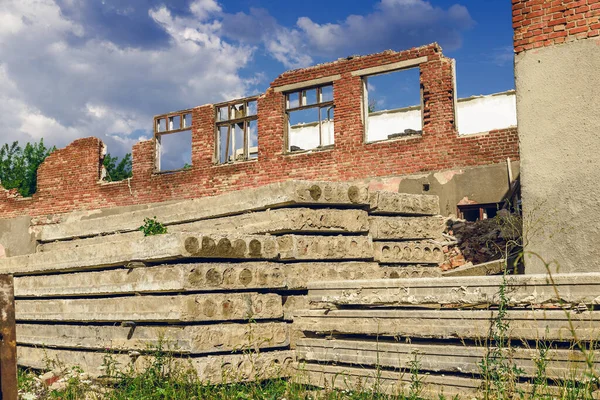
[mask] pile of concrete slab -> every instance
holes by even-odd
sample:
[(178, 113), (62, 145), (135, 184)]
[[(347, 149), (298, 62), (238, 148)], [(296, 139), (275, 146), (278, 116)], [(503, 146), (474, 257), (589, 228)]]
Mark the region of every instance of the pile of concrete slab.
[[(95, 210), (35, 219), (32, 228), (38, 242), (36, 253), (0, 259), (0, 273), (15, 274), (18, 358), (21, 365), (37, 368), (45, 368), (50, 360), (58, 360), (66, 365), (79, 365), (92, 376), (106, 373), (104, 358), (108, 349), (119, 367), (145, 365), (156, 346), (165, 346), (178, 357), (189, 359), (203, 381), (219, 382), (226, 380), (247, 380), (288, 375), (295, 358), (291, 316), (295, 311), (308, 308), (307, 285), (313, 281), (384, 279), (415, 276), (440, 276), (438, 264), (442, 259), (442, 250), (436, 242), (444, 228), (437, 197), (370, 191), (364, 186), (342, 183), (308, 182), (285, 182), (213, 197), (124, 208)], [(145, 236), (138, 230), (146, 218), (152, 218), (168, 227), (166, 234)]]
[[(493, 386), (494, 382), (483, 378), (498, 373), (506, 379), (507, 371), (516, 371), (512, 381), (518, 389), (530, 394), (534, 390), (566, 399), (566, 393), (561, 392), (575, 381), (580, 383), (597, 375), (600, 365), (596, 342), (600, 336), (600, 311), (596, 311), (600, 290), (600, 273), (582, 273), (578, 274), (557, 274), (552, 279), (545, 275), (528, 275), (476, 277), (450, 277), (442, 279), (412, 279), (337, 281), (309, 283), (309, 298), (312, 309), (297, 312), (294, 321), (297, 339), (296, 348), (302, 380), (318, 386), (345, 389), (356, 387), (372, 388), (392, 394), (409, 394), (418, 389), (422, 395), (436, 397), (442, 393), (447, 398), (457, 395), (474, 397), (487, 383)], [(497, 383), (508, 388), (510, 381)], [(539, 380), (548, 377), (547, 385)], [(561, 384), (565, 380), (570, 380), (571, 384)]]

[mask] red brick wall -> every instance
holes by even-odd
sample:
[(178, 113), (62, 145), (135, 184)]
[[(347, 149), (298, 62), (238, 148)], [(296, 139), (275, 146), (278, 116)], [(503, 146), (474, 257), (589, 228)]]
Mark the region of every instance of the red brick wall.
[[(454, 96), (452, 60), (444, 57), (436, 44), (400, 52), (390, 51), (287, 72), (278, 77), (258, 102), (259, 160), (215, 166), (213, 159), (215, 144), (215, 112), (212, 104), (193, 109), (192, 136), (192, 169), (168, 173), (154, 173), (154, 145), (152, 141), (140, 142), (133, 147), (133, 176), (131, 180), (113, 183), (99, 183), (102, 142), (95, 138), (81, 139), (52, 154), (40, 168), (37, 193), (30, 199), (22, 199), (0, 189), (0, 218), (29, 214), (33, 216), (79, 210), (148, 203), (205, 196), (292, 179), (342, 181), (357, 180), (503, 162), (508, 157), (518, 160), (518, 141), (516, 129), (499, 130), (484, 134), (459, 137), (454, 126)], [(423, 136), (365, 144), (361, 115), (362, 78), (352, 76), (351, 71), (387, 64), (427, 56), (428, 61), (420, 65), (424, 110)], [(272, 88), (340, 73), (341, 79), (334, 82), (335, 121), (334, 125), (335, 143), (333, 149), (297, 154), (284, 154), (284, 95)]]
[(600, 36), (600, 0), (512, 0), (513, 9), (514, 47), (516, 53), (527, 50), (590, 37)]

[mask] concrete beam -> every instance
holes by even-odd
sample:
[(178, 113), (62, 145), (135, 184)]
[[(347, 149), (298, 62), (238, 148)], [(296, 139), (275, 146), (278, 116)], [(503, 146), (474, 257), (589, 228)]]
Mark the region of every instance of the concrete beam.
[[(424, 338), (431, 339), (456, 339), (487, 340), (491, 328), (497, 315), (497, 310), (394, 310), (374, 309), (352, 310), (305, 310), (294, 312), (294, 330), (322, 334), (367, 335), (375, 337)], [(570, 326), (571, 322), (579, 340), (594, 341), (600, 336), (600, 311), (590, 311), (577, 313), (554, 309), (529, 311), (519, 310), (507, 310), (505, 320), (509, 326), (507, 335), (516, 340), (546, 340), (568, 342), (573, 341), (573, 334)]]
[(501, 259), (475, 265), (468, 263), (457, 268), (443, 272), (442, 276), (446, 277), (457, 276), (479, 276), (496, 275), (501, 274), (504, 272), (506, 265), (506, 259)]
[(278, 255), (276, 238), (263, 235), (200, 235), (188, 233), (175, 233), (144, 237), (137, 240), (114, 242), (107, 245), (100, 243), (88, 246), (77, 247), (68, 252), (56, 252), (38, 253), (22, 256), (0, 259), (0, 273), (9, 273), (17, 275), (36, 274), (48, 272), (64, 272), (80, 270), (89, 270), (115, 266), (124, 266), (133, 261), (141, 261), (154, 263), (169, 260), (191, 258), (230, 259), (275, 259)]
[[(202, 382), (216, 384), (268, 379), (289, 376), (295, 359), (293, 351), (274, 351), (270, 352), (243, 354), (211, 356), (180, 359), (181, 365), (177, 366), (178, 359), (174, 359), (173, 364), (175, 368), (187, 368), (191, 367), (196, 371), (198, 379)], [(17, 352), (19, 365), (26, 367), (38, 369), (48, 369), (47, 360), (56, 361), (68, 367), (79, 366), (92, 377), (100, 377), (106, 374), (103, 364), (107, 353), (37, 348), (33, 347), (19, 346)], [(124, 371), (130, 366), (139, 371), (145, 370), (153, 358), (147, 356), (131, 357), (124, 354), (111, 354), (112, 359), (118, 364), (114, 365), (118, 371)]]
[[(284, 208), (255, 212), (174, 225), (168, 227), (169, 233), (186, 232), (200, 232), (204, 234), (266, 234), (299, 233), (366, 233), (369, 229), (366, 211), (353, 209), (320, 209), (298, 208)], [(105, 244), (127, 240), (137, 240), (143, 237), (142, 233), (138, 231), (91, 237), (82, 239), (50, 242), (39, 245), (37, 251), (41, 252), (52, 251), (67, 251), (85, 245), (101, 243)]]
[(373, 243), (371, 238), (367, 236), (314, 236), (292, 235), (285, 235), (277, 238), (280, 256), (281, 260), (364, 260), (373, 258)]
[(444, 258), (442, 247), (433, 243), (426, 241), (421, 241), (417, 242), (373, 242), (375, 260), (384, 263), (415, 264), (437, 264), (443, 262)]
[(121, 322), (125, 321), (148, 322), (186, 322), (272, 319), (281, 318), (283, 314), (281, 296), (274, 294), (238, 293), (229, 294), (209, 294), (178, 296), (140, 296), (88, 299), (34, 300), (16, 300), (16, 321), (62, 321), (85, 322)]
[(290, 344), (289, 329), (290, 325), (282, 322), (268, 322), (266, 323), (238, 324), (234, 323), (211, 325), (173, 326), (118, 326), (41, 324), (37, 323), (17, 325), (18, 343), (35, 346), (90, 350), (143, 351), (159, 346), (159, 342), (176, 353), (191, 354), (206, 354), (286, 347)]
[(402, 193), (379, 191), (370, 194), (370, 213), (378, 215), (436, 215), (440, 213), (439, 200), (438, 196), (424, 195), (418, 195)]
[[(457, 307), (468, 305), (491, 305), (500, 303), (499, 289), (503, 282), (504, 276), (489, 276), (485, 277), (450, 277), (442, 279), (412, 279), (315, 282), (309, 284), (309, 297), (312, 302), (321, 302), (348, 305), (424, 306), (434, 306), (445, 305)], [(508, 276), (505, 293), (507, 306), (536, 305), (547, 303), (577, 306), (581, 304), (593, 305), (600, 304), (600, 273), (579, 273), (577, 274), (555, 274), (553, 277), (556, 287), (551, 284), (547, 275), (518, 275)]]
[(61, 223), (38, 227), (37, 239), (44, 242), (99, 235), (109, 233), (135, 231), (143, 224), (144, 217), (154, 218), (166, 225), (170, 225), (244, 213), (250, 211), (255, 211), (294, 205), (320, 205), (364, 207), (369, 204), (368, 186), (360, 184), (300, 181), (288, 181), (268, 185), (258, 188), (236, 191), (213, 197), (206, 197), (175, 203), (171, 202), (145, 209), (111, 215), (110, 210), (97, 210), (86, 213), (75, 213), (64, 216)]
[(369, 219), (369, 234), (376, 240), (406, 240), (429, 239), (439, 238), (444, 230), (446, 220), (442, 217), (401, 217), (372, 216)]
[[(337, 363), (375, 367), (393, 368), (409, 370), (411, 364), (418, 356), (419, 366), (419, 372), (481, 374), (481, 363), (489, 350), (484, 346), (471, 346), (444, 344), (415, 344), (355, 339), (351, 340), (331, 339), (299, 339), (296, 345), (296, 353), (299, 361)], [(588, 370), (585, 355), (578, 350), (562, 350), (550, 349), (546, 354), (547, 363), (545, 373), (548, 378), (555, 379), (567, 378), (571, 376), (583, 377)], [(523, 371), (521, 376), (530, 377), (535, 377), (538, 369), (534, 360), (540, 356), (538, 349), (512, 348), (510, 353), (511, 361)], [(600, 362), (594, 362), (594, 368), (600, 367)]]

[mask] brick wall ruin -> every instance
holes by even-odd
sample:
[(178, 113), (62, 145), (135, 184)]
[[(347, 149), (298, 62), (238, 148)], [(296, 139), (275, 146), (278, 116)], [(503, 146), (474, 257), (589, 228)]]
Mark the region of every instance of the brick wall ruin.
[[(133, 147), (133, 179), (109, 183), (101, 180), (101, 165), (104, 149), (100, 140), (95, 138), (80, 139), (50, 155), (39, 169), (37, 194), (24, 200), (12, 191), (0, 190), (0, 214), (4, 219), (22, 215), (36, 216), (80, 210), (132, 205), (201, 197), (293, 179), (314, 179), (332, 181), (361, 181), (372, 178), (499, 163), (507, 158), (518, 159), (518, 141), (516, 128), (500, 129), (473, 135), (458, 136), (455, 120), (455, 93), (453, 60), (443, 56), (437, 43), (400, 52), (388, 51), (371, 55), (341, 59), (334, 62), (286, 72), (279, 76), (265, 93), (258, 98), (258, 159), (220, 164), (216, 163), (216, 105), (204, 105), (192, 109), (191, 168), (161, 173), (156, 171), (156, 152), (154, 140), (140, 142)], [(363, 91), (363, 74), (404, 68), (419, 67), (422, 105), (422, 130), (413, 134), (370, 143), (365, 142)], [(295, 153), (286, 152), (285, 134), (286, 126), (285, 91), (330, 82), (333, 86), (333, 104), (335, 108), (334, 144), (317, 150)]]

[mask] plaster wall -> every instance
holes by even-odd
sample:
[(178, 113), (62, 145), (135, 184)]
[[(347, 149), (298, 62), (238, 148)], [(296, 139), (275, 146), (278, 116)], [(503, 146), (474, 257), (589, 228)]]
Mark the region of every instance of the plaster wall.
[(458, 100), (457, 115), (458, 131), (459, 135), (479, 133), (486, 132), (497, 129), (502, 129), (514, 126), (517, 126), (516, 105), (516, 96), (514, 91), (508, 91), (491, 95), (468, 98)]
[(24, 255), (35, 252), (35, 248), (36, 244), (35, 240), (30, 232), (30, 226), (31, 218), (26, 216), (9, 219), (0, 219), (0, 258)]
[[(525, 232), (528, 242), (526, 251), (536, 253), (548, 262), (555, 262), (551, 268), (553, 272), (579, 272), (600, 270), (600, 187), (600, 82), (597, 75), (600, 68), (600, 40), (590, 38), (526, 51), (516, 55), (515, 68), (522, 177), (522, 190)], [(527, 256), (525, 273), (546, 273), (544, 265), (533, 256)]]

